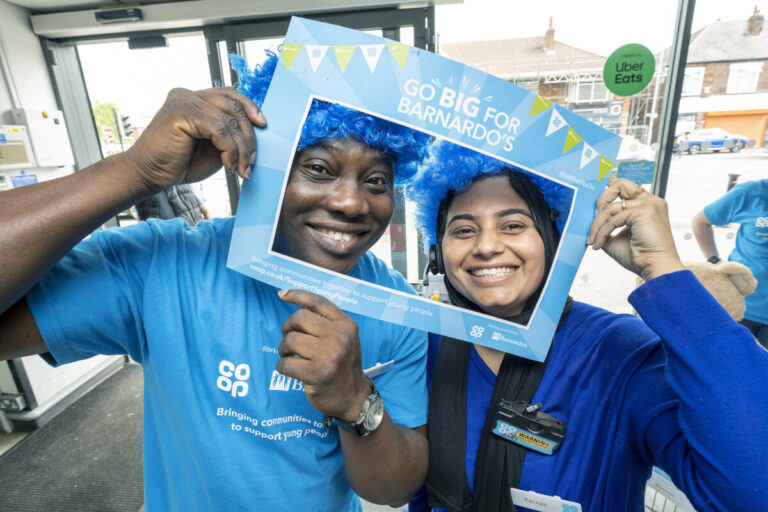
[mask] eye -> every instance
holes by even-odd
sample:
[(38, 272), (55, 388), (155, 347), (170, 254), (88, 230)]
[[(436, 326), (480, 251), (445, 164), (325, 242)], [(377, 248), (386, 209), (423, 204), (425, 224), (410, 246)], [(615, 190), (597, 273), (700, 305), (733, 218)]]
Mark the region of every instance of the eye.
[(305, 168), (312, 173), (317, 174), (330, 174), (330, 172), (325, 166), (318, 164), (314, 163), (312, 164), (305, 164)]
[(504, 223), (501, 228), (502, 232), (510, 234), (515, 234), (520, 233), (529, 227), (525, 223), (518, 221), (509, 221)]
[(333, 173), (331, 169), (324, 161), (315, 158), (302, 161), (299, 168), (303, 176), (307, 179), (313, 181), (325, 181), (333, 178)]
[(451, 229), (450, 236), (455, 238), (464, 239), (472, 237), (475, 233), (475, 229), (471, 226), (465, 226), (457, 226)]
[(368, 189), (374, 193), (379, 194), (388, 192), (390, 188), (391, 180), (391, 175), (379, 172), (374, 174), (369, 175), (365, 180), (365, 184)]

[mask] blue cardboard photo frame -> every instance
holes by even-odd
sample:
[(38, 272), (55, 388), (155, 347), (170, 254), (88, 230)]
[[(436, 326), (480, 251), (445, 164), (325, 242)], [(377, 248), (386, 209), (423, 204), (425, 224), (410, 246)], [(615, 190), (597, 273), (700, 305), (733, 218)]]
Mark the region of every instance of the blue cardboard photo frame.
[[(505, 81), (465, 65), (416, 48), (357, 31), (299, 18), (292, 18), (263, 109), (270, 124), (257, 134), (259, 148), (251, 179), (243, 185), (229, 253), (228, 267), (281, 289), (302, 288), (324, 296), (344, 310), (476, 343), (537, 361), (545, 360), (563, 307), (584, 252), (596, 198), (604, 188), (620, 145), (619, 137), (534, 94)], [(282, 199), (306, 113), (314, 99), (334, 102), (478, 151), (568, 190), (572, 208), (561, 221), (562, 233), (555, 260), (538, 303), (528, 324), (521, 325), (374, 284), (322, 268), (272, 250)]]

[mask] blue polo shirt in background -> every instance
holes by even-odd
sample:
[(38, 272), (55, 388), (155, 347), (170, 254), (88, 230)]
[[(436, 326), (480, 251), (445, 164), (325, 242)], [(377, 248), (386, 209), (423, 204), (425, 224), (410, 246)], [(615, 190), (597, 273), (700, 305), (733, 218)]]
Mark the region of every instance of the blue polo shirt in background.
[(720, 226), (731, 223), (740, 223), (736, 238), (735, 248), (727, 258), (731, 261), (735, 261), (743, 264), (751, 270), (758, 283), (756, 290), (745, 298), (746, 310), (744, 318), (763, 324), (768, 324), (768, 179), (740, 183), (719, 199), (704, 208), (704, 213), (709, 222)]

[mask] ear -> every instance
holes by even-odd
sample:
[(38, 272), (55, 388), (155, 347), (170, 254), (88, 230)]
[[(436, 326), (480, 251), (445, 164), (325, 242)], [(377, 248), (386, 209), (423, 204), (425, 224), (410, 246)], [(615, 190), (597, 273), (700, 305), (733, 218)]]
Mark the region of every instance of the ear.
[(749, 268), (742, 264), (737, 262), (726, 262), (717, 266), (718, 270), (724, 275), (728, 277), (733, 284), (740, 293), (745, 296), (753, 293), (757, 285), (757, 281), (752, 274)]

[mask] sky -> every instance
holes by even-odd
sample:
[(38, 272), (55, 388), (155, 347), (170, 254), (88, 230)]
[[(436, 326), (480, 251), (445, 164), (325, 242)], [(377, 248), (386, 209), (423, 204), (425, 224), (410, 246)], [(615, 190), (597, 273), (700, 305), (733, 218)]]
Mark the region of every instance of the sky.
[[(674, 0), (539, 0), (533, 1), (507, 0), (465, 0), (460, 4), (444, 5), (436, 7), (436, 24), (441, 43), (465, 41), (543, 36), (549, 25), (549, 17), (553, 16), (556, 40), (589, 51), (606, 56), (620, 46), (630, 43), (644, 44), (655, 53), (671, 45), (678, 2)], [(697, 0), (692, 29), (694, 31), (715, 21), (747, 20), (756, 5), (764, 16), (768, 16), (768, 0)]]
[[(677, 5), (676, 0), (540, 0), (523, 2), (519, 0), (465, 0), (459, 4), (444, 5), (436, 7), (436, 24), (440, 43), (463, 41), (543, 36), (549, 25), (549, 17), (553, 16), (556, 40), (605, 56), (624, 44), (639, 43), (648, 47), (655, 53), (669, 46), (672, 41)], [(91, 100), (117, 102), (123, 112), (140, 122), (140, 118), (148, 119), (162, 104), (168, 91), (177, 86), (195, 89), (211, 87), (205, 47), (202, 35), (169, 38), (169, 48), (145, 50), (128, 50), (126, 42), (80, 45), (80, 56)], [(764, 15), (768, 15), (768, 0), (697, 0), (693, 26), (694, 31), (717, 20), (746, 20), (757, 6)]]

